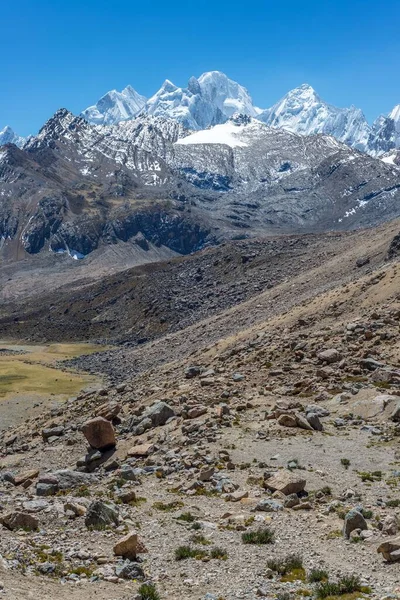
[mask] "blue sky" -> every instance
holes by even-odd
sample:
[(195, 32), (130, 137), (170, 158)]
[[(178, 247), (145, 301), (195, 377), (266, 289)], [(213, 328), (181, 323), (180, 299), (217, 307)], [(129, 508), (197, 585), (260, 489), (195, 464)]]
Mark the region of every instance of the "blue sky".
[(305, 82), (310, 83), (326, 101), (339, 106), (355, 105), (361, 107), (369, 121), (400, 103), (400, 0), (392, 0), (379, 3), (375, 0), (301, 0), (239, 2), (220, 0), (173, 1), (93, 0), (9, 0), (1, 4), (1, 67), (0, 128), (8, 123), (21, 135), (33, 133), (61, 106), (77, 114), (111, 88), (121, 89), (129, 83), (141, 93), (148, 96), (155, 92), (166, 78), (181, 86), (185, 85), (189, 77), (210, 70), (220, 70), (247, 87), (256, 104), (264, 108), (273, 104), (290, 89)]

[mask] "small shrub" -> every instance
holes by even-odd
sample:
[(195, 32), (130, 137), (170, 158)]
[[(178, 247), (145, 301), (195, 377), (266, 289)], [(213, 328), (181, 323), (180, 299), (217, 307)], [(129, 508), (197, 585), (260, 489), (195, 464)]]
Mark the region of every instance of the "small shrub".
[(362, 509), (362, 515), (363, 515), (365, 519), (371, 519), (373, 516), (373, 511), (371, 510), (366, 509)]
[(320, 569), (315, 568), (311, 570), (308, 576), (308, 581), (311, 583), (316, 583), (328, 581), (329, 577), (329, 576), (326, 570)]
[(188, 523), (192, 523), (196, 520), (195, 516), (191, 513), (189, 512), (185, 512), (178, 516), (177, 519)]
[(348, 576), (344, 576), (339, 579), (337, 583), (327, 581), (319, 583), (316, 589), (316, 597), (322, 600), (328, 597), (333, 596), (338, 596), (346, 594), (350, 594), (354, 592), (361, 592), (367, 590), (362, 588), (360, 580), (358, 576), (354, 575), (350, 575)]
[(228, 553), (226, 549), (223, 549), (219, 547), (213, 547), (210, 551), (210, 556), (212, 559), (227, 560), (228, 556)]
[(341, 464), (345, 467), (346, 471), (348, 469), (351, 463), (349, 459), (345, 458), (342, 458), (341, 460)]
[(399, 507), (400, 505), (400, 499), (392, 499), (387, 501), (386, 504), (389, 507)]
[(196, 530), (200, 530), (202, 527), (200, 523), (195, 521), (192, 525), (191, 528), (191, 529)]
[(274, 542), (274, 533), (267, 527), (261, 528), (255, 531), (245, 532), (242, 535), (242, 539), (243, 543), (248, 544), (254, 544), (258, 545), (269, 544)]
[(194, 534), (190, 537), (190, 541), (196, 544), (209, 545), (212, 543), (203, 535), (201, 534)]
[(203, 550), (197, 549), (191, 548), (193, 547), (187, 545), (183, 545), (178, 547), (175, 551), (175, 560), (179, 561), (188, 559), (193, 558), (199, 559), (203, 558), (208, 554)]
[(174, 502), (166, 503), (160, 502), (156, 502), (153, 504), (153, 508), (154, 508), (161, 511), (168, 512), (173, 511), (184, 506), (184, 503), (180, 501), (172, 501)]
[(138, 593), (140, 597), (141, 600), (160, 600), (160, 596), (157, 591), (154, 584), (150, 583), (143, 583), (139, 588)]

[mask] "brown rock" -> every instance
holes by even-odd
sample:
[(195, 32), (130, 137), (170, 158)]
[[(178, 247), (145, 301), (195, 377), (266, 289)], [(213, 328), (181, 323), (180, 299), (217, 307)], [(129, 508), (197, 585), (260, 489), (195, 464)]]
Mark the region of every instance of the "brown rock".
[(3, 517), (0, 518), (1, 523), (7, 528), (11, 530), (19, 529), (23, 529), (29, 531), (38, 529), (39, 523), (38, 519), (30, 514), (22, 512), (16, 511), (15, 512), (9, 513)]
[(111, 421), (117, 417), (120, 412), (122, 407), (118, 402), (114, 401), (110, 401), (103, 404), (99, 406), (95, 414), (97, 416), (103, 417), (107, 420)]
[(306, 480), (288, 470), (282, 470), (277, 472), (271, 477), (265, 480), (264, 484), (266, 488), (273, 491), (277, 491), (281, 492), (286, 495), (300, 492), (304, 490), (306, 484)]
[(105, 449), (114, 447), (116, 444), (115, 434), (113, 426), (110, 421), (107, 420), (102, 417), (96, 417), (85, 422), (82, 427), (82, 431), (91, 447), (98, 449)]
[(395, 562), (400, 561), (400, 537), (398, 537), (383, 543), (377, 548), (377, 553), (382, 553), (385, 559), (389, 562)]
[(285, 427), (297, 427), (297, 423), (296, 418), (294, 415), (288, 414), (281, 414), (277, 420), (278, 424)]
[(139, 444), (131, 448), (128, 452), (128, 456), (144, 457), (148, 456), (154, 452), (155, 448), (154, 444), (149, 443), (145, 444)]
[(145, 553), (148, 551), (140, 540), (139, 541), (138, 535), (135, 531), (131, 531), (117, 542), (114, 546), (113, 551), (116, 556), (121, 556), (128, 559), (134, 560), (139, 553)]
[(34, 470), (25, 471), (16, 476), (14, 480), (16, 486), (20, 485), (29, 480), (32, 480), (36, 478), (39, 474), (39, 470), (37, 469), (32, 469)]

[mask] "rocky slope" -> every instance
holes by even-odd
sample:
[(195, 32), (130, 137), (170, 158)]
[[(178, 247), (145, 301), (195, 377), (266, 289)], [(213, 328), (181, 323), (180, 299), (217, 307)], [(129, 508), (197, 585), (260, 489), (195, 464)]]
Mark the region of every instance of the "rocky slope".
[[(398, 598), (398, 504), (400, 356), (398, 342), (400, 312), (398, 259), (386, 260), (398, 223), (350, 235), (335, 257), (329, 245), (319, 250), (320, 264), (219, 315), (198, 322), (182, 332), (141, 346), (140, 353), (154, 356), (153, 365), (142, 363), (135, 375), (126, 367), (123, 383), (88, 392), (37, 416), (6, 432), (2, 438), (0, 462), (1, 588), (6, 599), (25, 600), (27, 588), (38, 596), (54, 598), (141, 600), (158, 597), (191, 600), (282, 598), (302, 596), (313, 598)], [(122, 348), (134, 368), (135, 355)]]

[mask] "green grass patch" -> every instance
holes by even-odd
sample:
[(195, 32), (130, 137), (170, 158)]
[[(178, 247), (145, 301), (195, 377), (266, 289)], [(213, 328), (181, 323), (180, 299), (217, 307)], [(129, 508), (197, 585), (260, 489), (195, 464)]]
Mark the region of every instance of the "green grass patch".
[(267, 527), (252, 531), (242, 533), (242, 540), (244, 544), (262, 545), (274, 543), (274, 532)]

